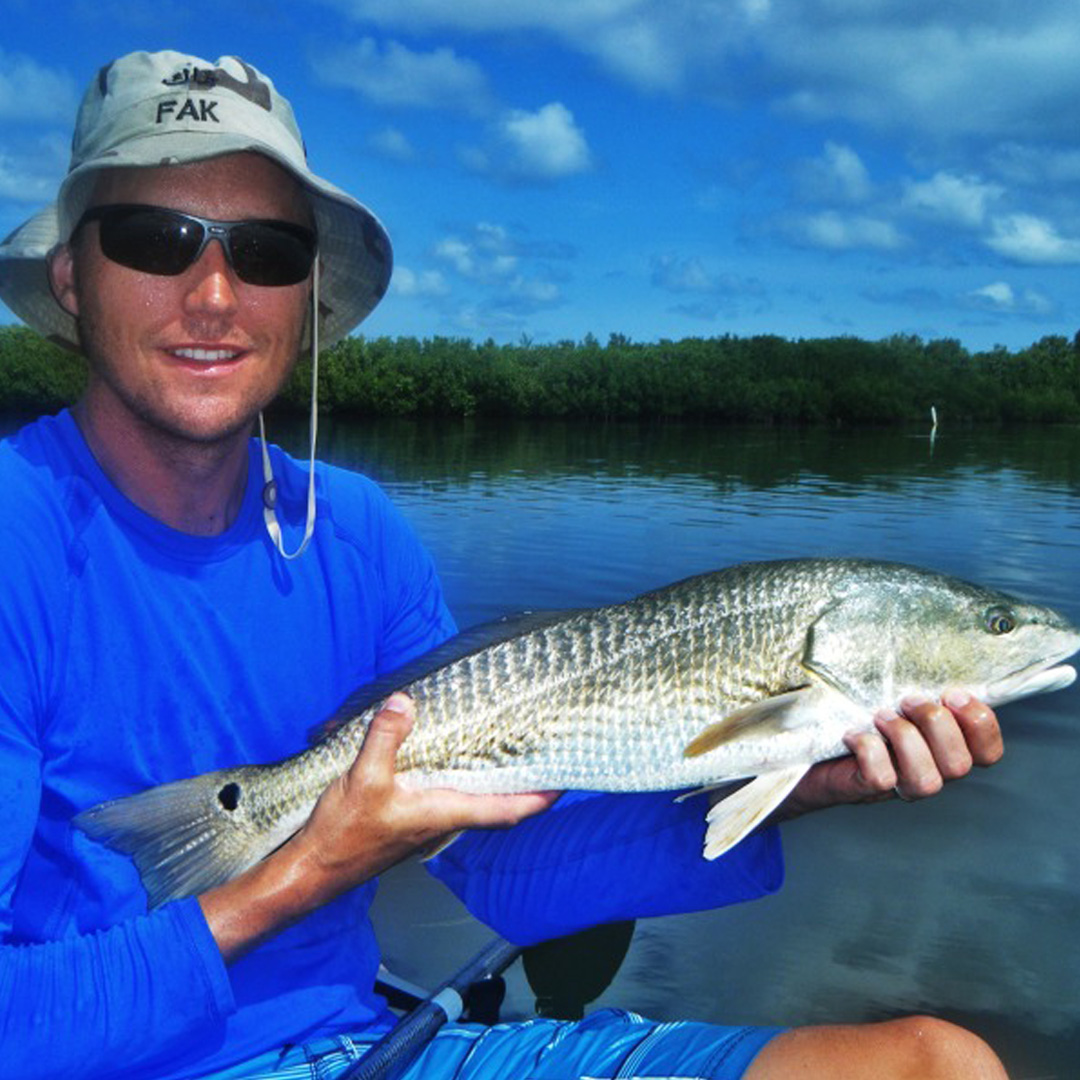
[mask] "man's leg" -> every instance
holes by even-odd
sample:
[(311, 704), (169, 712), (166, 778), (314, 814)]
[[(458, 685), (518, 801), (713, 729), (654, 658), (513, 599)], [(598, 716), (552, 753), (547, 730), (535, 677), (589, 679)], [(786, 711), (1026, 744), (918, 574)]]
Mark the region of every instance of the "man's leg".
[(1007, 1080), (1007, 1075), (998, 1057), (981, 1038), (960, 1027), (931, 1017), (916, 1016), (882, 1023), (796, 1028), (779, 1034), (763, 1047), (744, 1074), (743, 1080)]

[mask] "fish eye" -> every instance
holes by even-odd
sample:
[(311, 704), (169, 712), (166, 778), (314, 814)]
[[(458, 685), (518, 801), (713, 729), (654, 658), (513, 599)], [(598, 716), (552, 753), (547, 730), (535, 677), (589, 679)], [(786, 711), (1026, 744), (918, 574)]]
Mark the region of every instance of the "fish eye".
[(986, 614), (986, 625), (989, 632), (995, 635), (1002, 635), (1010, 633), (1017, 625), (1016, 619), (1012, 612), (1004, 608), (992, 608)]

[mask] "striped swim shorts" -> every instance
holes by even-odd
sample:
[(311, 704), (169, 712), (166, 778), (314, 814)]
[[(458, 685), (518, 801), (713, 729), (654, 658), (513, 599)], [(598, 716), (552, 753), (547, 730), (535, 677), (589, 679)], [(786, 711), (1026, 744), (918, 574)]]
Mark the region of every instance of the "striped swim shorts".
[[(443, 1027), (402, 1076), (401, 1080), (739, 1080), (757, 1053), (781, 1028), (716, 1025), (690, 1021), (656, 1022), (619, 1009), (599, 1009), (580, 1021), (560, 1021), (542, 1018), (494, 1025), (454, 1024)], [(206, 1080), (334, 1080), (369, 1048), (370, 1040), (342, 1035), (276, 1051), (214, 1075)]]

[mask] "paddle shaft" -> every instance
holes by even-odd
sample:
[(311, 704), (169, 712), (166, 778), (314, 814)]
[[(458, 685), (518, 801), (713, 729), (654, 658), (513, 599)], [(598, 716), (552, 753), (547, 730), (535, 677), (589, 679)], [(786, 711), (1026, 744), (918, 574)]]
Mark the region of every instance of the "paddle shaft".
[(404, 1017), (341, 1076), (339, 1080), (394, 1080), (408, 1067), (443, 1024), (456, 1020), (464, 1009), (464, 994), (472, 984), (499, 974), (517, 958), (522, 949), (500, 938), (494, 938), (434, 993)]

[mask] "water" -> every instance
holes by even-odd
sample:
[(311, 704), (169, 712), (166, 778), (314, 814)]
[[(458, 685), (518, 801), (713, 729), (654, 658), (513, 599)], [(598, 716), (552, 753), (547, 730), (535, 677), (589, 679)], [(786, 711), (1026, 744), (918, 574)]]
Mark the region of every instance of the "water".
[[(1051, 603), (1080, 622), (1080, 515), (1080, 429), (941, 432), (933, 445), (923, 432), (712, 428), (707, 426), (394, 422), (325, 425), (321, 456), (377, 477), (415, 526), (437, 559), (452, 608), (462, 627), (520, 609), (581, 607), (625, 599), (645, 589), (741, 560), (853, 553), (918, 563)], [(639, 922), (629, 956), (602, 1001), (662, 1018), (793, 1024), (870, 1019), (927, 1010), (978, 1030), (1003, 1055), (1014, 1080), (1080, 1077), (1080, 845), (1076, 839), (1079, 688), (1005, 707), (1006, 759), (926, 802), (830, 810), (784, 826), (788, 881), (777, 897), (712, 912)], [(385, 876), (374, 916), (388, 957), (399, 974), (433, 986), (464, 962), (489, 936), (424, 869), (411, 862)], [(528, 1015), (532, 997), (518, 965), (511, 972), (505, 1016)], [(271, 436), (302, 455), (307, 431), (280, 419), (271, 421)]]
[[(378, 477), (417, 528), (439, 563), (452, 609), (463, 627), (517, 609), (592, 606), (740, 560), (854, 553), (918, 563), (1054, 604), (1079, 621), (1080, 519), (1080, 432), (1072, 429), (940, 433), (933, 445), (923, 433), (662, 426), (386, 422), (332, 427), (323, 441), (324, 456)], [(924, 1010), (962, 1022), (992, 1041), (1016, 1079), (1080, 1076), (1080, 851), (1076, 831), (1079, 692), (1072, 689), (1005, 708), (1007, 759), (927, 802), (832, 810), (786, 825), (787, 882), (778, 897), (719, 911), (639, 922), (630, 954), (602, 1001), (656, 1016), (784, 1024), (860, 1020)], [(485, 940), (488, 934), (414, 864), (387, 875), (375, 914), (388, 956), (401, 974), (429, 984), (439, 982)], [(506, 1015), (526, 1015), (533, 1002), (518, 965), (511, 977)], [(299, 449), (302, 431), (276, 432)]]

